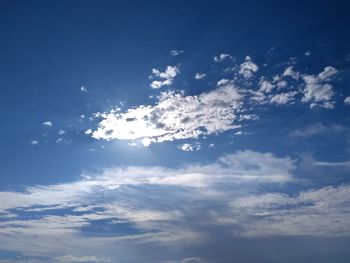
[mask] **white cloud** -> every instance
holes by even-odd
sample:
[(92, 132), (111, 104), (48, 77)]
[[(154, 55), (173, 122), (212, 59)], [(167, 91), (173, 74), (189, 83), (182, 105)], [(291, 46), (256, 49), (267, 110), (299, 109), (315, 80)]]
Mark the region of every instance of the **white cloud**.
[(299, 79), (300, 75), (299, 72), (294, 71), (293, 66), (290, 66), (284, 71), (283, 76), (289, 76), (293, 78), (294, 79)]
[(91, 129), (87, 129), (84, 133), (84, 134), (89, 135), (93, 133), (93, 130)]
[(87, 88), (85, 86), (81, 86), (80, 88), (81, 92), (87, 92)]
[(233, 85), (233, 81), (228, 79), (221, 79), (217, 82), (217, 86), (218, 86)]
[(327, 67), (326, 66), (322, 72), (318, 74), (318, 76), (321, 81), (326, 80), (328, 80), (331, 76), (335, 75), (338, 72), (334, 67), (328, 66)]
[(82, 256), (64, 255), (66, 256), (57, 257), (56, 260), (63, 263), (78, 263), (82, 262), (83, 263), (104, 262), (111, 262), (109, 259), (101, 258), (94, 256)]
[[(152, 167), (121, 167), (109, 168), (97, 174), (85, 173), (79, 181), (52, 185), (27, 187), (23, 192), (0, 191), (0, 211), (11, 211), (15, 216), (0, 219), (0, 249), (13, 251), (27, 255), (47, 257), (54, 259), (45, 262), (98, 262), (123, 260), (141, 249), (149, 250), (151, 243), (159, 250), (160, 243), (164, 249), (203, 244), (210, 237), (219, 238), (215, 229), (225, 232), (225, 238), (298, 235), (306, 236), (350, 236), (350, 213), (348, 206), (350, 199), (350, 185), (334, 186), (297, 192), (290, 195), (278, 192), (260, 192), (265, 188), (263, 184), (268, 183), (273, 189), (277, 189), (281, 183), (296, 182), (292, 174), (296, 167), (296, 162), (289, 157), (281, 158), (269, 153), (262, 153), (250, 151), (240, 151), (223, 156), (210, 164), (191, 164), (178, 168)], [(142, 231), (136, 233), (122, 230), (126, 226), (131, 226)], [(148, 262), (159, 262), (159, 258), (153, 259)], [(144, 262), (143, 258), (134, 262)], [(55, 210), (64, 212), (56, 213)]]
[(350, 161), (345, 161), (341, 162), (315, 162), (312, 164), (316, 166), (329, 167), (346, 167), (350, 168)]
[(260, 89), (258, 89), (262, 92), (269, 93), (275, 88), (275, 85), (271, 83), (271, 82), (264, 79), (263, 79), (259, 81), (260, 87)]
[(186, 144), (179, 145), (179, 147), (178, 148), (183, 151), (197, 151), (201, 149), (201, 145), (197, 143), (198, 144), (194, 144), (184, 143)]
[(62, 135), (66, 133), (66, 131), (61, 129), (58, 131), (59, 136), (60, 135)]
[(289, 91), (291, 92), (287, 92), (274, 95), (271, 97), (270, 102), (271, 103), (279, 104), (280, 105), (292, 103), (294, 100), (295, 95), (299, 93), (295, 91)]
[(52, 127), (53, 123), (51, 121), (47, 121), (42, 123), (43, 125), (48, 127)]
[(258, 67), (252, 60), (251, 57), (247, 56), (246, 55), (245, 61), (240, 66), (239, 74), (241, 74), (247, 79), (252, 77), (254, 73), (258, 71), (259, 68)]
[(32, 145), (36, 145), (39, 144), (39, 141), (35, 140), (31, 140), (30, 144)]
[(170, 50), (169, 54), (172, 56), (177, 56), (182, 54), (183, 53), (185, 52), (182, 50)]
[(344, 104), (349, 105), (350, 105), (350, 95), (348, 98), (347, 96), (344, 100)]
[(205, 78), (207, 75), (204, 73), (196, 73), (194, 77), (196, 80), (200, 80)]
[(69, 207), (85, 200), (97, 191), (105, 189), (117, 189), (124, 185), (140, 185), (144, 184), (165, 185), (173, 185), (183, 187), (188, 187), (211, 188), (218, 182), (244, 183), (254, 184), (263, 182), (278, 183), (283, 183), (293, 180), (291, 173), (295, 168), (295, 161), (289, 158), (279, 158), (270, 153), (262, 153), (246, 150), (248, 151), (238, 151), (232, 154), (224, 155), (214, 162), (210, 164), (191, 164), (177, 169), (173, 169), (162, 167), (140, 167), (134, 166), (109, 168), (98, 174), (84, 174), (81, 180), (73, 182), (44, 186), (38, 186), (28, 187), (25, 192), (12, 192), (0, 191), (0, 211), (20, 207), (29, 207), (38, 205), (43, 206), (52, 206)]
[(312, 102), (311, 107), (318, 106), (326, 108), (333, 108), (333, 103), (331, 100), (334, 94), (333, 88), (331, 84), (327, 83), (330, 77), (336, 74), (337, 70), (335, 68), (327, 66), (329, 67), (325, 67), (323, 71), (317, 75), (303, 75), (303, 79), (305, 82), (304, 95), (302, 99), (303, 102)]
[(232, 56), (229, 54), (223, 53), (219, 55), (214, 57), (214, 61), (218, 63), (218, 62), (222, 62), (227, 59), (232, 59)]
[(153, 78), (155, 77), (161, 79), (159, 80), (155, 80), (149, 85), (154, 89), (158, 89), (162, 87), (163, 86), (168, 86), (172, 85), (173, 81), (176, 76), (180, 71), (179, 70), (176, 66), (167, 66), (166, 70), (163, 72), (162, 72), (157, 69), (152, 69), (152, 74), (154, 75), (149, 77)]
[[(350, 211), (346, 208), (347, 204), (350, 200), (350, 184), (336, 187), (331, 186), (299, 192), (296, 196), (291, 196), (281, 193), (271, 193), (242, 197), (232, 202), (232, 206), (233, 210), (239, 212), (242, 218), (248, 220), (246, 226), (243, 226), (244, 230), (244, 235), (251, 236), (282, 235), (300, 235), (323, 236), (346, 236), (350, 235)], [(247, 219), (253, 215), (256, 219)]]
[(341, 125), (335, 124), (329, 125), (325, 125), (321, 123), (315, 123), (311, 124), (306, 126), (307, 127), (301, 128), (291, 132), (290, 135), (292, 137), (302, 137), (306, 138), (319, 135), (330, 136), (335, 136), (336, 134), (349, 132), (348, 131), (350, 130), (346, 127)]
[(148, 143), (155, 142), (171, 141), (180, 139), (195, 138), (205, 135), (215, 134), (240, 127), (239, 120), (243, 120), (246, 114), (242, 110), (242, 96), (234, 85), (226, 85), (209, 92), (203, 93), (197, 96), (186, 96), (182, 93), (168, 92), (163, 92), (158, 98), (158, 102), (154, 105), (143, 105), (129, 109), (125, 113), (120, 113), (114, 110), (97, 115), (103, 119), (100, 122), (97, 130), (93, 131), (92, 137), (99, 140), (110, 140), (114, 139), (125, 140), (142, 140), (146, 139)]

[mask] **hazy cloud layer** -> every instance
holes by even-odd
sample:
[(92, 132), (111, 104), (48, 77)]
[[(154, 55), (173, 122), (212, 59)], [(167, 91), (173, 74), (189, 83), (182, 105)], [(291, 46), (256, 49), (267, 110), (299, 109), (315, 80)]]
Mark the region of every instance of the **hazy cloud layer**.
[[(80, 180), (63, 184), (27, 187), (24, 192), (0, 191), (0, 249), (14, 251), (25, 255), (47, 257), (52, 262), (116, 262), (136, 262), (134, 250), (161, 245), (167, 247), (182, 246), (188, 244), (204, 245), (215, 231), (220, 228), (229, 238), (242, 237), (257, 238), (261, 236), (350, 236), (350, 211), (347, 206), (350, 201), (350, 185), (330, 186), (301, 191), (290, 195), (276, 191), (259, 191), (265, 185), (276, 186), (298, 181), (294, 174), (296, 163), (294, 159), (277, 157), (270, 153), (262, 153), (250, 151), (241, 151), (221, 157), (211, 164), (190, 164), (177, 169), (172, 169), (161, 167), (119, 167), (107, 169), (97, 174), (83, 174)], [(112, 261), (107, 255), (112, 255), (116, 252), (118, 256), (114, 256)]]

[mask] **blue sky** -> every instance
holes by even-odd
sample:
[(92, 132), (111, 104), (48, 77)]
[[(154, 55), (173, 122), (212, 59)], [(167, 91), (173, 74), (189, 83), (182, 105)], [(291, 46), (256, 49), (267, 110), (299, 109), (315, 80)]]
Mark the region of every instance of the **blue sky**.
[(350, 256), (346, 245), (350, 242), (350, 182), (349, 178), (350, 158), (350, 57), (349, 4), (344, 1), (263, 1), (59, 1), (0, 1), (0, 121), (0, 262), (200, 262), (345, 262)]

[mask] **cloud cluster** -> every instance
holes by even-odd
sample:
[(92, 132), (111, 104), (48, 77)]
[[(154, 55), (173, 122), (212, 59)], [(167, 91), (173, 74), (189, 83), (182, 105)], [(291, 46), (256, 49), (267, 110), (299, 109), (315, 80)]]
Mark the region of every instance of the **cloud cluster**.
[(258, 71), (259, 67), (253, 62), (250, 56), (246, 56), (245, 61), (240, 65), (239, 74), (243, 75), (246, 79), (253, 77), (253, 74)]
[(172, 85), (174, 79), (179, 72), (179, 69), (175, 66), (167, 66), (166, 70), (163, 72), (162, 72), (157, 69), (152, 69), (152, 74), (154, 74), (150, 76), (151, 79), (156, 78), (158, 79), (153, 81), (152, 81), (150, 85), (150, 87), (154, 89), (158, 89), (162, 87), (163, 86), (168, 86)]
[(305, 82), (305, 87), (303, 91), (304, 95), (302, 99), (303, 102), (312, 102), (309, 107), (321, 106), (327, 108), (333, 108), (335, 103), (331, 101), (334, 94), (333, 88), (331, 84), (327, 83), (330, 77), (337, 73), (337, 70), (333, 67), (328, 66), (324, 68), (324, 70), (317, 75), (307, 75), (301, 76)]
[(107, 140), (115, 139), (124, 140), (133, 140), (137, 139), (142, 140), (143, 145), (148, 145), (152, 142), (158, 142), (171, 141), (179, 139), (196, 138), (205, 135), (215, 134), (240, 127), (240, 121), (249, 119), (249, 115), (244, 114), (242, 107), (242, 96), (237, 88), (233, 85), (224, 85), (214, 90), (195, 96), (186, 96), (182, 93), (170, 92), (163, 92), (158, 98), (158, 102), (154, 105), (143, 105), (130, 109), (125, 112), (121, 113), (115, 110), (106, 113), (96, 114), (103, 119), (99, 123), (98, 129), (92, 132), (92, 138)]

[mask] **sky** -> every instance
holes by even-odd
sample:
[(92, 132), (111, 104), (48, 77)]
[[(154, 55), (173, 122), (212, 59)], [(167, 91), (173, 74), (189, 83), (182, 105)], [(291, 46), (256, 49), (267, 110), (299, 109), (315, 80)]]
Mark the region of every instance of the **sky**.
[(347, 262), (349, 256), (350, 228), (350, 29), (349, 3), (345, 1), (120, 1), (40, 1), (0, 1), (0, 262), (62, 263), (73, 262), (221, 263), (242, 262)]

